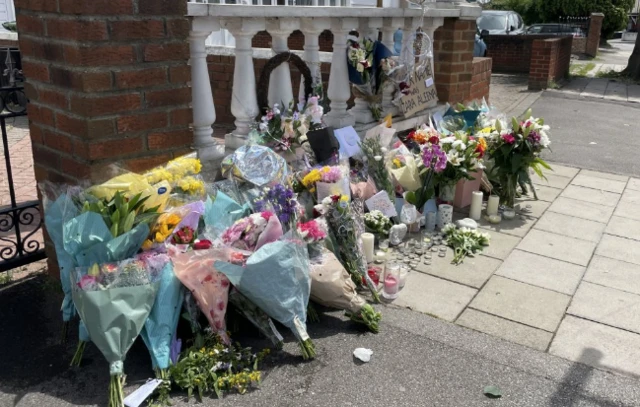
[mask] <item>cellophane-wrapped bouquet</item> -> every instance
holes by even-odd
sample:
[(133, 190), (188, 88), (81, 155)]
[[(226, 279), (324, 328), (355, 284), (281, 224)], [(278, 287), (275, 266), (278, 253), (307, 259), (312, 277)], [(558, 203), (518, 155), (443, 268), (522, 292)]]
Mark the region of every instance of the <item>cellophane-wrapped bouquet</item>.
[(95, 263), (88, 267), (77, 267), (72, 274), (73, 288), (73, 299), (79, 314), (87, 329), (92, 340), (110, 364), (109, 407), (124, 407), (123, 385), (124, 377), (123, 363), (127, 352), (141, 331), (155, 301), (160, 275), (157, 267), (151, 267), (148, 260), (134, 258), (112, 263)]
[(316, 206), (316, 211), (323, 215), (327, 221), (330, 230), (337, 246), (336, 250), (336, 254), (350, 275), (354, 283), (361, 288), (363, 278), (375, 301), (379, 301), (379, 297), (376, 286), (367, 274), (366, 264), (363, 253), (361, 241), (359, 237), (364, 229), (364, 225), (358, 225), (359, 219), (363, 214), (356, 214), (352, 207), (359, 202), (351, 203), (348, 196), (344, 195), (333, 195), (322, 200), (321, 204)]
[(392, 203), (395, 201), (395, 189), (393, 185), (391, 173), (389, 171), (385, 163), (385, 156), (388, 151), (386, 147), (382, 146), (381, 141), (381, 137), (379, 134), (378, 136), (365, 139), (360, 143), (361, 149), (367, 160), (367, 166), (368, 172), (378, 189), (386, 191)]

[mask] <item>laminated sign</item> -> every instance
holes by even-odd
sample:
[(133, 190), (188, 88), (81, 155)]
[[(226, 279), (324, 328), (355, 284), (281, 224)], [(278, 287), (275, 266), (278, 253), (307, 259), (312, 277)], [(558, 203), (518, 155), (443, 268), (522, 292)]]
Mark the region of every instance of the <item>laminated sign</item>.
[(432, 70), (431, 61), (428, 59), (426, 65), (415, 71), (409, 83), (409, 93), (400, 98), (401, 109), (405, 117), (409, 117), (420, 111), (436, 106), (438, 100)]

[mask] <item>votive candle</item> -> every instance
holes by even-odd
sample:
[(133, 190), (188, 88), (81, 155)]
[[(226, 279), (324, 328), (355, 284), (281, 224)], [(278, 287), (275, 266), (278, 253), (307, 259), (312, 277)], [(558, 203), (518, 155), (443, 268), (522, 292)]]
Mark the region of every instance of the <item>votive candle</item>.
[(483, 194), (481, 191), (472, 191), (472, 198), (469, 217), (474, 220), (478, 221), (481, 217)]
[(494, 195), (490, 195), (488, 200), (487, 209), (487, 215), (491, 216), (499, 214), (498, 213), (499, 201), (499, 197)]
[(361, 236), (362, 244), (365, 257), (367, 263), (374, 262), (374, 246), (375, 238), (373, 234), (365, 232)]

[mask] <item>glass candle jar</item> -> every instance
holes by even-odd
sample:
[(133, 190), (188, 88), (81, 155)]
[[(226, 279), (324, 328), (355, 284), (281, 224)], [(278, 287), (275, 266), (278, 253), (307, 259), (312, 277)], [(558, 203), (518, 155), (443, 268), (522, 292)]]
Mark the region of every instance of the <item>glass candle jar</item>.
[(392, 300), (397, 298), (400, 286), (400, 281), (401, 265), (395, 262), (387, 265), (384, 271), (383, 287), (382, 296), (386, 299)]

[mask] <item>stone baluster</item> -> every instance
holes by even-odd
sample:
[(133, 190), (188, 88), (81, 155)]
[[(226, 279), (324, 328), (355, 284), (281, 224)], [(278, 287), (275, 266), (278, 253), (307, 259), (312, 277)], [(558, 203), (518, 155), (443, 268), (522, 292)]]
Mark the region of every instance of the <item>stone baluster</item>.
[[(444, 24), (444, 18), (440, 17), (441, 18), (426, 18), (423, 20), (423, 24), (422, 28), (423, 32), (427, 35), (430, 41), (430, 48), (431, 54), (430, 58), (433, 66), (433, 62), (434, 40), (435, 30), (440, 27)], [(426, 52), (422, 51), (420, 59), (420, 63), (423, 63), (427, 56)]]
[[(301, 30), (303, 33), (305, 38), (304, 51), (304, 60), (310, 69), (311, 75), (314, 81), (322, 81), (320, 65), (319, 42), (319, 35), (326, 29), (330, 28), (330, 20), (322, 18), (315, 19), (311, 18), (302, 18)], [(302, 77), (300, 82), (299, 97), (301, 101), (304, 99), (304, 77)]]
[(332, 31), (334, 38), (332, 59), (328, 89), (327, 95), (331, 101), (330, 106), (331, 110), (325, 117), (325, 123), (330, 126), (337, 128), (355, 125), (355, 118), (347, 111), (347, 102), (351, 96), (346, 53), (347, 47), (347, 36), (349, 31), (357, 27), (358, 23), (356, 18), (336, 18), (332, 20)]
[(415, 56), (415, 51), (413, 48), (413, 42), (415, 39), (415, 35), (416, 31), (419, 26), (420, 22), (418, 18), (406, 18), (404, 26), (402, 27), (403, 31), (401, 59), (403, 61), (410, 61), (411, 58)]
[(218, 151), (218, 145), (212, 136), (213, 132), (212, 126), (216, 119), (216, 114), (206, 58), (207, 56), (205, 43), (207, 38), (212, 32), (221, 29), (217, 23), (213, 27), (210, 21), (194, 20), (192, 24), (192, 30), (189, 37), (190, 47), (190, 61), (192, 80), (192, 101), (193, 119), (194, 139), (193, 146), (198, 152), (198, 156), (204, 160), (215, 158)]
[(257, 32), (265, 29), (265, 24), (264, 19), (233, 19), (224, 23), (224, 26), (231, 32), (234, 37), (236, 42), (235, 53), (235, 60), (231, 106), (231, 111), (235, 118), (235, 122), (236, 129), (232, 132), (236, 136), (245, 136), (249, 134), (251, 127), (260, 111), (257, 101), (255, 75), (253, 61), (253, 56), (252, 39)]
[[(283, 63), (271, 72), (268, 95), (269, 106), (273, 106), (276, 103), (282, 103), (286, 105), (293, 99), (293, 94), (290, 71), (288, 63)], [(289, 51), (287, 42), (290, 33), (299, 28), (299, 20), (295, 19), (272, 19), (267, 22), (266, 28), (272, 37), (272, 49), (274, 53), (280, 53)]]
[(404, 18), (397, 18), (384, 18), (383, 23), (381, 28), (382, 32), (382, 43), (388, 48), (395, 53), (395, 48), (394, 35), (396, 31), (404, 26)]

